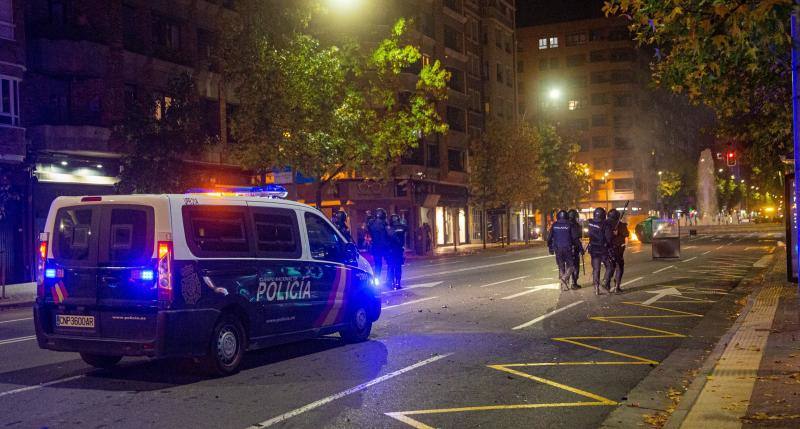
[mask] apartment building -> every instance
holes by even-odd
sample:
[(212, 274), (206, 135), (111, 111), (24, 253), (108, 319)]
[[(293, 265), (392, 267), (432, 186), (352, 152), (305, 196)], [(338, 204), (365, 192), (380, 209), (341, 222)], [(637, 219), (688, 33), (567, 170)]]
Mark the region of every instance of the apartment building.
[(679, 169), (675, 164), (686, 160), (695, 164), (700, 145), (709, 141), (702, 129), (711, 122), (709, 113), (691, 107), (680, 97), (652, 89), (649, 64), (653, 56), (651, 52), (637, 47), (622, 18), (597, 18), (537, 25), (518, 29), (519, 46), (518, 73), (520, 99), (517, 110), (523, 119), (555, 124), (560, 132), (575, 138), (581, 147), (577, 160), (590, 166), (592, 179), (591, 195), (581, 206), (585, 210), (595, 207), (620, 208), (628, 200), (634, 212), (644, 213), (656, 209), (658, 174), (659, 169)]

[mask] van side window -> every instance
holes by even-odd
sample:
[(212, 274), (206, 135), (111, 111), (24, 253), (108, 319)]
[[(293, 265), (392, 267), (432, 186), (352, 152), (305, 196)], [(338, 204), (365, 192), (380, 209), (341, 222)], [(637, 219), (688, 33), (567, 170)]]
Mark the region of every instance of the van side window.
[(257, 251), (259, 257), (294, 258), (298, 258), (302, 255), (296, 213), (292, 210), (273, 208), (251, 208), (255, 230)]
[(184, 206), (182, 210), (183, 214), (185, 232), (188, 245), (194, 254), (201, 257), (252, 257), (248, 236), (245, 207), (227, 206)]
[(55, 223), (55, 237), (54, 256), (58, 259), (74, 261), (87, 261), (90, 257), (91, 243), (95, 243), (96, 237), (92, 237), (93, 217), (97, 211), (92, 208), (63, 208), (58, 211)]
[(345, 263), (347, 259), (344, 244), (342, 240), (332, 227), (322, 218), (312, 213), (305, 213), (305, 218), (311, 254), (312, 258), (322, 260)]

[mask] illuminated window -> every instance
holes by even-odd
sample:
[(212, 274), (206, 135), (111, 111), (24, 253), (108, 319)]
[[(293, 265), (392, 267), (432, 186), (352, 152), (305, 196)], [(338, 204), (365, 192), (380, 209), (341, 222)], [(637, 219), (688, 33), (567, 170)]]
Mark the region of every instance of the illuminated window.
[(557, 48), (559, 45), (558, 37), (554, 36), (551, 36), (549, 39), (549, 47), (552, 48)]
[(173, 97), (161, 95), (156, 95), (154, 102), (154, 118), (159, 121), (164, 118), (173, 101)]
[(19, 80), (17, 79), (0, 75), (0, 126), (19, 126), (20, 122)]
[(547, 41), (548, 42), (547, 38), (541, 38), (539, 39), (539, 43), (538, 45), (540, 50), (547, 49), (548, 47)]
[(572, 111), (577, 110), (579, 110), (585, 108), (587, 103), (585, 99), (576, 99), (572, 100), (568, 100), (568, 109)]

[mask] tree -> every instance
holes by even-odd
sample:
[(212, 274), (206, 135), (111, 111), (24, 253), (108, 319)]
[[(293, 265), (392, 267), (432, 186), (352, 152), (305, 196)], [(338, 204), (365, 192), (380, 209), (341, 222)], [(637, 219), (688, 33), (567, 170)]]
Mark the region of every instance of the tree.
[(4, 220), (7, 215), (7, 211), (8, 207), (11, 202), (20, 200), (20, 194), (15, 190), (7, 173), (1, 166), (0, 168), (0, 221)]
[(680, 204), (679, 196), (683, 186), (682, 178), (680, 174), (672, 171), (662, 171), (659, 175), (659, 180), (657, 188), (658, 195), (661, 201), (662, 205), (666, 208), (668, 212), (677, 205)]
[[(364, 44), (349, 40), (323, 40), (312, 32), (309, 21), (322, 12), (319, 3), (312, 1), (284, 2), (247, 2), (241, 23), (233, 27), (224, 44), (232, 49), (223, 49), (226, 75), (236, 83), (239, 108), (233, 119), (234, 155), (244, 166), (258, 170), (289, 167), (316, 181), (317, 204), (321, 203), (322, 187), (341, 174), (383, 178), (388, 176), (399, 157), (418, 145), (423, 136), (446, 132), (447, 126), (438, 115), (435, 104), (446, 99), (446, 85), (449, 74), (438, 61), (421, 67), (413, 88), (404, 87), (400, 75), (419, 62), (422, 56), (418, 48), (405, 42), (407, 23), (402, 18), (393, 25), (389, 34), (370, 49)], [(262, 30), (275, 20), (275, 16), (281, 16), (280, 31)]]
[(588, 165), (576, 162), (576, 157), (580, 147), (569, 139), (560, 136), (552, 126), (541, 125), (537, 128), (541, 139), (541, 148), (542, 152), (540, 158), (542, 162), (540, 167), (547, 181), (546, 190), (538, 201), (534, 201), (534, 207), (540, 208), (543, 213), (549, 213), (557, 209), (565, 209), (576, 206), (589, 195), (591, 183), (590, 170)]
[[(780, 171), (780, 156), (791, 152), (791, 82), (789, 17), (793, 6), (792, 0), (682, 0), (666, 2), (658, 0), (607, 0), (604, 9), (606, 14), (623, 16), (629, 19), (630, 28), (638, 42), (656, 50), (652, 65), (654, 82), (677, 93), (683, 93), (696, 103), (703, 103), (715, 110), (719, 123), (718, 135), (736, 141), (746, 147), (748, 158), (761, 169), (772, 172)], [(766, 176), (772, 189), (780, 186), (775, 174)]]
[(508, 210), (513, 206), (523, 204), (538, 199), (543, 191), (546, 182), (540, 168), (542, 151), (540, 138), (536, 129), (524, 123), (514, 124), (509, 122), (490, 120), (486, 126), (486, 130), (478, 140), (473, 141), (470, 150), (470, 189), (471, 197), (484, 211), (488, 208), (504, 208)]
[(170, 79), (165, 97), (150, 97), (145, 100), (137, 100), (131, 111), (126, 114), (125, 122), (114, 131), (127, 145), (127, 149), (122, 159), (122, 168), (118, 190), (123, 193), (159, 193), (182, 192), (193, 185), (193, 176), (191, 166), (186, 163), (185, 158), (200, 154), (218, 139), (207, 134), (205, 120), (194, 80), (188, 73), (182, 73)]

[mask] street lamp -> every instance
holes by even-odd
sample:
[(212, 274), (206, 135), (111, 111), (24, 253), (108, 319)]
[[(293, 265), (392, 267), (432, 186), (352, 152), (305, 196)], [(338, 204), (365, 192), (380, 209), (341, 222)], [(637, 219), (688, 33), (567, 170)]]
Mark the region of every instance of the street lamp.
[(327, 0), (331, 8), (336, 9), (342, 11), (349, 11), (355, 9), (361, 2), (361, 0)]
[(556, 101), (560, 99), (562, 94), (561, 95), (561, 90), (558, 88), (553, 88), (548, 92), (548, 96), (552, 101)]
[(611, 172), (611, 170), (610, 169), (603, 173), (604, 186), (606, 193), (606, 211), (610, 210), (610, 202), (609, 193), (608, 178)]
[(661, 209), (662, 203), (661, 199), (660, 186), (663, 171), (659, 171), (657, 172), (658, 176), (657, 196), (659, 215), (660, 218), (661, 216)]

